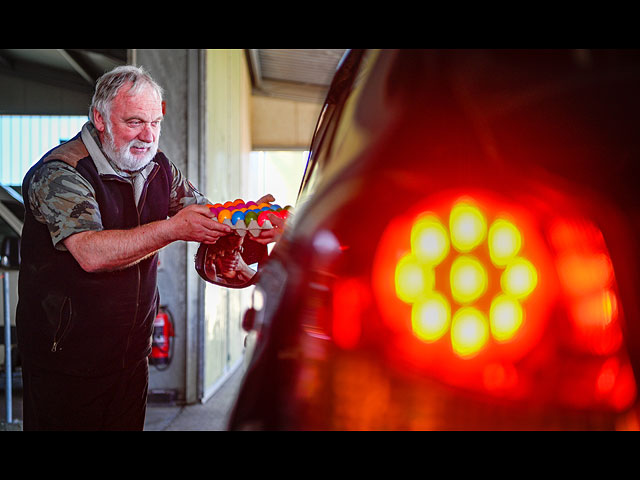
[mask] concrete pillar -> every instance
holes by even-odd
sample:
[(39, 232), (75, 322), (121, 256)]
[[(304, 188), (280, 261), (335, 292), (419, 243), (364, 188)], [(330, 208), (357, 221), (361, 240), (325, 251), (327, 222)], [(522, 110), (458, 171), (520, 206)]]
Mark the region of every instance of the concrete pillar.
[[(160, 147), (193, 184), (205, 194), (204, 143), (204, 87), (204, 51), (189, 49), (136, 49), (129, 52), (130, 63), (144, 67), (165, 90), (166, 114), (162, 126)], [(166, 306), (173, 318), (175, 330), (173, 357), (168, 369), (161, 371), (151, 366), (150, 373), (150, 390), (176, 390), (180, 402), (195, 403), (202, 398), (202, 368), (200, 355), (203, 329), (204, 287), (194, 268), (193, 260), (198, 245), (190, 242), (177, 242), (163, 249), (159, 255), (160, 262), (158, 282), (162, 305)]]

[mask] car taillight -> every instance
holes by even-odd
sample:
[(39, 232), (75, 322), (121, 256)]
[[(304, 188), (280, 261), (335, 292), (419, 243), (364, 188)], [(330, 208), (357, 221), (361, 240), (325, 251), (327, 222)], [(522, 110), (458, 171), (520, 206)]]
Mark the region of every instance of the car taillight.
[[(618, 296), (615, 274), (602, 233), (594, 222), (568, 202), (563, 207), (543, 201), (525, 202), (515, 197), (480, 191), (449, 191), (428, 197), (388, 223), (377, 248), (373, 267), (372, 290), (382, 320), (391, 333), (385, 343), (388, 361), (418, 370), (447, 384), (499, 397), (580, 408), (620, 411), (629, 407), (636, 398), (636, 384), (623, 341), (623, 313)], [(356, 282), (340, 286), (349, 294), (333, 291), (341, 307), (333, 312), (346, 318), (338, 323), (337, 342), (348, 348), (356, 343), (357, 329), (346, 319), (367, 294)]]

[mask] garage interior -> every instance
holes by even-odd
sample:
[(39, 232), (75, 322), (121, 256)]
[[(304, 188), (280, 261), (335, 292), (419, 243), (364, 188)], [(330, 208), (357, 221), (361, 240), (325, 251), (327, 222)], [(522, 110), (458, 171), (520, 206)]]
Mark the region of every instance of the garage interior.
[[(0, 119), (11, 116), (87, 116), (95, 82), (100, 75), (120, 64), (142, 65), (165, 90), (166, 115), (162, 125), (160, 148), (207, 197), (215, 202), (239, 198), (256, 199), (266, 193), (274, 194), (276, 201), (293, 204), (314, 128), (333, 74), (345, 49), (4, 49), (0, 53)], [(232, 290), (205, 283), (196, 273), (193, 260), (198, 244), (177, 242), (160, 251), (159, 284), (161, 303), (170, 313), (175, 332), (171, 361), (167, 368), (150, 368), (150, 401), (190, 404), (205, 402), (244, 362), (244, 332), (241, 327), (242, 316), (250, 301), (252, 289)], [(7, 127), (0, 129), (0, 171), (2, 183), (19, 184), (28, 166), (18, 165)], [(274, 159), (283, 152), (290, 154), (283, 169), (290, 170), (291, 161), (297, 164), (291, 178), (282, 179), (270, 171), (277, 166)], [(12, 311), (17, 303), (17, 293), (13, 282), (9, 298)], [(35, 163), (45, 152), (33, 152), (22, 161)], [(4, 364), (4, 352), (0, 352), (0, 364)]]

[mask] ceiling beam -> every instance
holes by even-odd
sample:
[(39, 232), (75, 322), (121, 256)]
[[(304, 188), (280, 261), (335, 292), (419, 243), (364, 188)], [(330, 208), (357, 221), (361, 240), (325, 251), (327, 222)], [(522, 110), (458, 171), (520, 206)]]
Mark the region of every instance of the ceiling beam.
[(262, 88), (262, 75), (259, 58), (259, 49), (246, 49), (246, 52), (253, 83), (254, 88), (261, 90)]
[(114, 62), (123, 64), (127, 63), (127, 49), (83, 49), (83, 51), (92, 53), (97, 54)]
[(97, 78), (91, 71), (92, 70), (82, 56), (76, 52), (71, 51), (66, 49), (56, 49), (60, 54), (72, 67), (83, 79), (93, 86)]
[(9, 69), (13, 69), (14, 67), (13, 62), (10, 57), (6, 55), (3, 51), (4, 50), (0, 50), (0, 66), (2, 66)]
[(83, 93), (93, 93), (93, 87), (89, 85), (75, 73), (50, 68), (30, 62), (15, 60), (8, 58), (9, 66), (0, 60), (0, 75), (6, 75), (10, 77), (16, 77), (35, 82), (63, 88)]

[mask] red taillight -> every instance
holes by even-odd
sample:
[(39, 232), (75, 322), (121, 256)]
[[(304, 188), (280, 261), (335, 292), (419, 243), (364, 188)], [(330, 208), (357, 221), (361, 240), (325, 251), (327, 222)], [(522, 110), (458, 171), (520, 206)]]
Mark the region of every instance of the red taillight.
[(613, 268), (602, 234), (596, 225), (569, 207), (565, 211), (558, 205), (540, 207), (544, 202), (530, 202), (480, 191), (455, 191), (429, 197), (389, 223), (380, 240), (375, 259), (372, 279), (374, 296), (383, 320), (391, 334), (385, 342), (389, 359), (403, 367), (417, 368), (449, 384), (504, 397), (590, 408), (625, 409), (635, 400), (636, 386), (623, 343), (622, 315)]
[(333, 340), (337, 346), (347, 349), (354, 348), (359, 342), (362, 330), (361, 315), (370, 301), (370, 291), (366, 283), (358, 279), (352, 278), (348, 278), (343, 280), (338, 280), (333, 284), (332, 306), (333, 310), (331, 330)]

